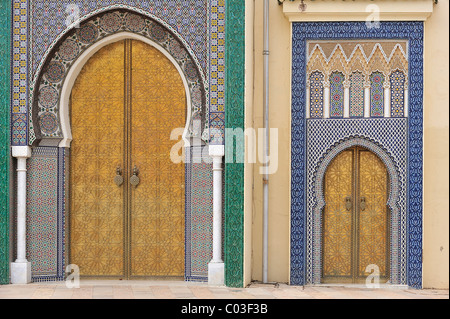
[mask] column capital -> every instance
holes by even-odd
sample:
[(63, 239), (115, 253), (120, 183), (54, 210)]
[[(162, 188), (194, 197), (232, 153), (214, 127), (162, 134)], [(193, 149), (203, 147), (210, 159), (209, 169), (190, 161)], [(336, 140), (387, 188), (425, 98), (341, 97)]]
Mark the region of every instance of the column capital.
[(209, 155), (214, 158), (215, 157), (224, 157), (225, 155), (225, 146), (223, 145), (209, 145)]
[(30, 158), (31, 156), (31, 147), (27, 146), (12, 146), (12, 156), (15, 158)]
[(351, 82), (347, 80), (346, 79), (343, 83), (344, 88), (346, 89), (350, 89), (351, 85)]

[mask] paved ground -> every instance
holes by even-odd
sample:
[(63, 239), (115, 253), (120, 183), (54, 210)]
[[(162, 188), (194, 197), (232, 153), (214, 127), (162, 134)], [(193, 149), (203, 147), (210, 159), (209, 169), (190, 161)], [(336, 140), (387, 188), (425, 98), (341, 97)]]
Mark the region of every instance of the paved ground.
[(253, 284), (244, 289), (239, 289), (220, 287), (211, 287), (203, 283), (148, 281), (82, 281), (79, 289), (68, 289), (64, 283), (35, 283), (28, 285), (14, 285), (0, 286), (0, 299), (449, 299), (449, 290), (413, 290), (402, 287), (395, 287), (375, 289), (369, 289), (362, 286), (330, 286), (292, 287), (284, 284), (272, 285)]

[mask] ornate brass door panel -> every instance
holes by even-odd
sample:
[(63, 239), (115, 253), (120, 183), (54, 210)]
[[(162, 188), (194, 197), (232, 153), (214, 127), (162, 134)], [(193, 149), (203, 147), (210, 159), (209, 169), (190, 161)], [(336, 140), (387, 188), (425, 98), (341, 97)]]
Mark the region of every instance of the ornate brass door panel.
[(132, 41), (132, 102), (133, 111), (131, 117), (132, 128), (131, 149), (131, 166), (136, 166), (139, 170), (140, 183), (138, 187), (130, 189), (132, 198), (131, 205), (131, 276), (184, 276), (184, 228), (185, 222), (184, 207), (185, 203), (184, 188), (185, 182), (184, 163), (174, 164), (170, 159), (170, 151), (174, 144), (170, 139), (171, 133), (174, 128), (184, 128), (186, 118), (186, 96), (183, 82), (174, 65), (159, 51), (142, 42)]
[(125, 275), (124, 262), (124, 189), (113, 184), (117, 166), (123, 163), (125, 150), (124, 139), (125, 128), (124, 115), (124, 43), (116, 43), (103, 48), (86, 63), (77, 80), (72, 91), (71, 112), (73, 140), (71, 150), (71, 183), (70, 242), (70, 262), (79, 266), (83, 276), (97, 276), (116, 277)]
[(389, 217), (387, 204), (388, 198), (388, 177), (387, 170), (383, 162), (374, 153), (360, 149), (359, 154), (359, 174), (360, 178), (359, 193), (357, 200), (359, 203), (359, 211), (358, 230), (359, 237), (358, 258), (358, 276), (364, 278), (371, 274), (365, 272), (367, 266), (372, 265), (378, 265), (380, 272), (380, 277), (387, 278), (389, 273), (389, 256), (388, 233)]
[(336, 277), (351, 278), (352, 274), (352, 208), (348, 209), (348, 199), (352, 195), (353, 164), (354, 150), (344, 151), (338, 158), (333, 161), (328, 169), (325, 181), (325, 200), (327, 204), (325, 208), (323, 222), (323, 239), (324, 243), (323, 258), (323, 273), (325, 277)]
[(322, 274), (324, 282), (362, 282), (371, 273), (366, 273), (367, 266), (372, 265), (378, 266), (381, 278), (387, 279), (389, 275), (389, 230), (389, 212), (387, 207), (388, 193), (388, 177), (387, 170), (383, 162), (374, 154), (362, 148), (352, 148), (341, 153), (330, 165), (325, 176), (324, 188), (326, 205), (323, 216), (323, 265)]
[(170, 140), (171, 131), (175, 128), (184, 127), (186, 118), (186, 99), (184, 86), (179, 73), (170, 61), (156, 49), (139, 41), (125, 40), (107, 46), (94, 55), (84, 67), (72, 91), (71, 108), (73, 139), (71, 161), (71, 227), (70, 262), (79, 265), (81, 276), (126, 278), (171, 276), (182, 277), (184, 272), (184, 164), (172, 164), (169, 153), (174, 142)]

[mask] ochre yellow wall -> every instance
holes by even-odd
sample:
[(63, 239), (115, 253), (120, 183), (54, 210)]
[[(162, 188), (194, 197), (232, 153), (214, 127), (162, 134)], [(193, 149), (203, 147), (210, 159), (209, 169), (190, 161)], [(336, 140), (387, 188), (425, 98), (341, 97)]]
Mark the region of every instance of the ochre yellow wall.
[[(382, 5), (389, 10), (404, 8), (403, 14), (398, 16), (401, 20), (428, 19), (425, 23), (425, 114), (424, 129), (425, 133), (424, 219), (424, 288), (449, 288), (449, 186), (449, 162), (448, 139), (449, 135), (448, 60), (448, 12), (449, 0), (441, 0), (433, 9), (432, 0), (419, 0), (415, 2), (411, 0), (395, 1), (382, 0), (374, 2)], [(289, 19), (295, 20), (292, 15), (283, 13), (283, 8), (274, 0), (270, 2), (270, 127), (279, 129), (279, 168), (277, 173), (270, 176), (269, 215), (269, 281), (289, 283), (290, 245), (290, 114), (291, 102), (290, 82), (291, 64), (291, 26)], [(263, 0), (246, 0), (247, 8), (247, 23), (254, 20), (254, 24), (246, 27), (248, 34), (252, 34), (251, 40), (247, 39), (247, 61), (246, 100), (247, 116), (246, 123), (247, 127), (263, 128)], [(262, 176), (259, 172), (260, 165), (246, 164), (246, 200), (245, 213), (246, 219), (245, 282), (262, 281)], [(366, 0), (348, 2), (324, 0), (315, 2), (319, 11), (324, 9), (322, 19), (319, 15), (312, 15), (310, 19), (316, 21), (325, 21), (333, 19), (333, 10), (343, 4), (349, 8), (360, 8), (349, 4), (362, 2), (373, 3)], [(365, 19), (364, 15), (354, 13), (340, 14), (341, 20), (349, 21)], [(293, 3), (286, 1), (285, 6), (298, 6), (300, 0)], [(311, 10), (315, 8), (311, 1), (305, 0)], [(392, 20), (392, 13), (385, 17)], [(251, 246), (247, 241), (251, 236)], [(250, 223), (252, 228), (248, 230)]]

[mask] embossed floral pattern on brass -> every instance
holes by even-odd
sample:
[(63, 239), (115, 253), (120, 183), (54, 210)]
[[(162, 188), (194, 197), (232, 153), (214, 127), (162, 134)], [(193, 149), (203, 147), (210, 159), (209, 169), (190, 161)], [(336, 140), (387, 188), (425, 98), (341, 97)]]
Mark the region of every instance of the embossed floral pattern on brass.
[(389, 242), (388, 238), (389, 220), (389, 213), (387, 205), (388, 197), (388, 177), (387, 170), (383, 162), (373, 153), (361, 148), (353, 148), (343, 152), (333, 160), (326, 173), (324, 187), (326, 204), (323, 216), (323, 263), (322, 274), (324, 282), (362, 282), (371, 273), (366, 273), (366, 268), (370, 265), (378, 265), (380, 272), (380, 278), (389, 278)]
[[(111, 44), (99, 51), (85, 65), (73, 88), (71, 102), (71, 111), (73, 138), (71, 163), (70, 262), (78, 265), (82, 276), (126, 278), (171, 276), (179, 277), (184, 275), (184, 165), (171, 163), (170, 150), (175, 143), (169, 139), (171, 131), (186, 124), (186, 98), (183, 82), (175, 66), (158, 50), (139, 41), (126, 40)], [(140, 183), (132, 186), (131, 177), (139, 175)], [(124, 179), (118, 184), (118, 177)]]
[[(389, 254), (388, 249), (388, 231), (389, 216), (387, 207), (388, 195), (388, 176), (386, 168), (383, 162), (374, 154), (368, 151), (359, 151), (360, 161), (359, 173), (360, 177), (359, 198), (360, 203), (359, 224), (359, 263), (358, 276), (365, 277), (369, 275), (365, 270), (368, 265), (374, 264), (378, 266), (380, 270), (380, 275), (383, 279), (387, 277), (389, 268), (388, 259)], [(361, 206), (364, 202), (365, 208), (364, 211)]]
[(132, 50), (132, 102), (133, 111), (131, 117), (132, 126), (131, 151), (131, 167), (137, 166), (139, 170), (140, 184), (132, 191), (131, 212), (131, 275), (136, 276), (184, 276), (184, 246), (185, 238), (184, 227), (185, 223), (184, 208), (185, 203), (184, 188), (185, 182), (184, 163), (174, 164), (170, 159), (170, 151), (176, 141), (170, 141), (171, 131), (175, 128), (184, 128), (186, 119), (186, 97), (183, 83), (174, 65), (159, 51), (142, 42), (133, 41)]
[(124, 191), (113, 182), (118, 165), (123, 166), (124, 142), (124, 75), (124, 54), (123, 43), (115, 43), (104, 48), (95, 54), (85, 65), (77, 79), (72, 92), (71, 115), (73, 140), (71, 151), (71, 166), (70, 257), (70, 263), (78, 265), (83, 276), (124, 276), (124, 224), (123, 211)]
[(325, 181), (325, 199), (327, 204), (325, 208), (323, 221), (324, 233), (324, 259), (323, 272), (324, 276), (351, 277), (352, 241), (352, 209), (347, 210), (347, 198), (352, 196), (353, 150), (344, 152), (329, 165)]

